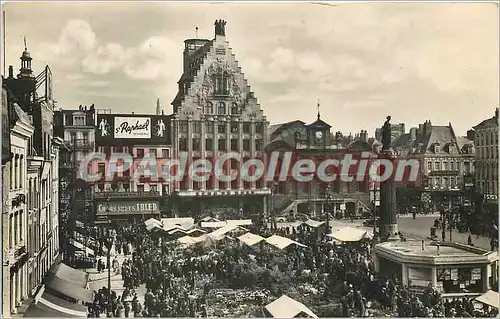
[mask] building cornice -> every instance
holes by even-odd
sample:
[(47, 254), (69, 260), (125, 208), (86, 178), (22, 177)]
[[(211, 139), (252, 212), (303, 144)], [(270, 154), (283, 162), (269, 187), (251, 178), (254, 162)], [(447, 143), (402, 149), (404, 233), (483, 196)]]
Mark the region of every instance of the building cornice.
[(31, 137), (33, 135), (34, 131), (34, 127), (29, 123), (27, 123), (21, 120), (17, 120), (15, 125), (11, 130), (11, 134), (19, 135), (21, 137), (27, 139)]

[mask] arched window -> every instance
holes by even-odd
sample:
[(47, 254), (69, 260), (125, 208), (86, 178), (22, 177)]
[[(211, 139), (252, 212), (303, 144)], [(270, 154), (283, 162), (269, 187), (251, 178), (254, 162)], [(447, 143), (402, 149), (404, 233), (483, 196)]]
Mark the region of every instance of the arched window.
[(232, 115), (235, 115), (240, 114), (240, 110), (237, 104), (238, 103), (232, 103), (231, 112)]
[(224, 96), (229, 95), (229, 74), (226, 72), (221, 72), (220, 74), (216, 75), (214, 79), (215, 85), (214, 91), (215, 95)]
[(226, 114), (226, 108), (225, 104), (226, 103), (221, 102), (217, 103), (217, 114), (221, 115)]
[(211, 102), (207, 102), (205, 106), (205, 110), (204, 113), (207, 114), (212, 114), (214, 113), (213, 104)]

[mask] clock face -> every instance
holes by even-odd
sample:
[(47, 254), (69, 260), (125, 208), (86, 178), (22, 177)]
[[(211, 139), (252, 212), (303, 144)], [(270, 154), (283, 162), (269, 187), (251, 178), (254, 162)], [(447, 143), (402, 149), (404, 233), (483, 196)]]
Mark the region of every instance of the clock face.
[(323, 135), (323, 133), (319, 131), (318, 130), (315, 134), (315, 136), (317, 139), (321, 139)]

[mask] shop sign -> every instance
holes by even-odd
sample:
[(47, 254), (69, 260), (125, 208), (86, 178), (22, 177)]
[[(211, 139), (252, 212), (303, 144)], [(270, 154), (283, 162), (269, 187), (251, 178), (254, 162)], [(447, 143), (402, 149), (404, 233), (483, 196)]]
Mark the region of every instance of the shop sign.
[(159, 212), (159, 206), (158, 202), (148, 201), (144, 201), (140, 202), (134, 202), (126, 203), (128, 202), (112, 203), (114, 202), (108, 203), (102, 203), (98, 204), (97, 210), (99, 214), (107, 214), (108, 210), (110, 214), (138, 214), (155, 212)]

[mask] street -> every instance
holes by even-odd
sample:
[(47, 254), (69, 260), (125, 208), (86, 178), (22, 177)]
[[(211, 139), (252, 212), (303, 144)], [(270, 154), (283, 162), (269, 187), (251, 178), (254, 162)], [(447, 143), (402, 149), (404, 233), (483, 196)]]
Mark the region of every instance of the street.
[[(409, 239), (421, 240), (426, 239), (430, 236), (430, 229), (433, 225), (434, 221), (439, 215), (417, 215), (416, 219), (414, 220), (411, 215), (398, 217), (398, 229)], [(332, 222), (333, 231), (334, 229), (344, 226), (348, 226), (359, 227), (372, 232), (373, 227), (363, 227), (362, 224), (363, 220), (356, 220), (352, 223), (347, 220), (340, 221), (336, 220)], [(488, 237), (472, 235), (472, 241), (475, 246), (489, 250), (490, 248), (490, 240)], [(452, 241), (462, 243), (467, 243), (469, 233), (460, 233), (454, 229), (452, 232)], [(446, 241), (449, 241), (449, 236), (450, 232), (446, 230)], [(437, 234), (440, 238), (441, 234), (441, 230), (438, 230)]]

